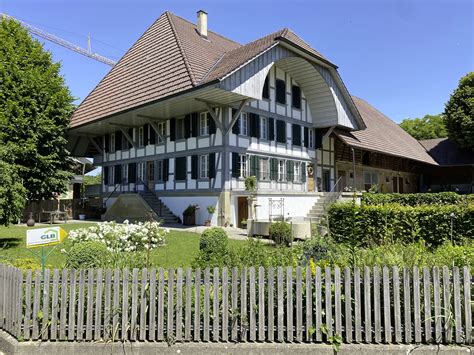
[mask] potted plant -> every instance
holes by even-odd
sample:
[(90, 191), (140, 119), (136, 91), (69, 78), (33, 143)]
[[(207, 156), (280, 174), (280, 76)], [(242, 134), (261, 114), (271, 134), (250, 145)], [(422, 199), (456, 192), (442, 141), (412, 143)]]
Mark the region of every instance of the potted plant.
[(195, 225), (196, 223), (196, 218), (195, 213), (197, 209), (197, 205), (192, 205), (190, 204), (183, 212), (183, 225)]
[(207, 206), (207, 210), (209, 215), (207, 220), (205, 222), (205, 226), (211, 226), (211, 220), (212, 216), (215, 212), (216, 210), (215, 206), (209, 205), (211, 206)]
[(241, 228), (246, 229), (247, 227), (247, 219), (242, 219), (241, 223), (240, 221)]

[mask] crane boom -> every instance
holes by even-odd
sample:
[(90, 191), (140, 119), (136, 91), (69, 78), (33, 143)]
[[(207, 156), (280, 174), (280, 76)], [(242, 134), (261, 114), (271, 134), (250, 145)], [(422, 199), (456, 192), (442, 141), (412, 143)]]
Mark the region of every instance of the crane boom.
[(58, 37), (42, 30), (27, 23), (23, 21), (6, 14), (0, 14), (0, 18), (11, 19), (18, 22), (26, 29), (31, 33), (36, 35), (42, 38), (57, 44), (68, 49), (85, 56), (106, 64), (112, 66), (116, 65), (116, 61), (110, 59), (74, 44)]

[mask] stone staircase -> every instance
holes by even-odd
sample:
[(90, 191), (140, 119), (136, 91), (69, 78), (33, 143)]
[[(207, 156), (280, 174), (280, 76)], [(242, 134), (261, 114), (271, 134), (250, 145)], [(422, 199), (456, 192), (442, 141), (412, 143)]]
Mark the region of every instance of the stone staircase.
[(312, 222), (313, 223), (320, 223), (323, 218), (325, 215), (324, 207), (325, 200), (324, 196), (320, 198), (319, 198), (315, 204), (313, 206), (307, 215), (305, 219)]
[(140, 195), (150, 207), (158, 216), (160, 220), (163, 220), (163, 223), (166, 224), (179, 223), (178, 217), (173, 214), (169, 209), (156, 195), (156, 194), (150, 191), (140, 192)]

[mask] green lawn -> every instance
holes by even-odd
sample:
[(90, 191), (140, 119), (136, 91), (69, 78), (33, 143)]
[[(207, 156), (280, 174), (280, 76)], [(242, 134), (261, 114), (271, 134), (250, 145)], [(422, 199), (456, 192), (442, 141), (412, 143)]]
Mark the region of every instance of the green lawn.
[[(167, 242), (166, 246), (158, 248), (152, 252), (152, 260), (154, 265), (164, 267), (185, 267), (190, 266), (191, 262), (198, 252), (199, 248), (199, 234), (172, 230), (167, 237)], [(15, 226), (6, 227), (0, 226), (0, 261), (21, 258), (35, 258), (32, 254), (26, 247), (26, 231), (29, 227)], [(63, 244), (57, 246), (48, 259), (47, 264), (51, 267), (63, 267), (65, 260), (65, 255), (59, 251), (64, 248), (68, 250), (71, 244), (67, 239)], [(68, 231), (74, 229), (91, 226), (91, 223), (69, 223), (57, 225)], [(229, 240), (230, 246), (235, 246), (242, 245), (243, 241)], [(38, 229), (43, 227), (34, 227)]]

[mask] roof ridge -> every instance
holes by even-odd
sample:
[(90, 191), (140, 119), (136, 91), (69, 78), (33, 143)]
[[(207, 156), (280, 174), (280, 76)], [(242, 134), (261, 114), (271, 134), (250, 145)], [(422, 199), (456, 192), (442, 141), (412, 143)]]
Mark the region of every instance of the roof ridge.
[(171, 17), (172, 13), (168, 11), (165, 12), (165, 13), (167, 17), (172, 30), (172, 31), (177, 43), (177, 45), (183, 58), (184, 63), (193, 86), (196, 86), (196, 80), (190, 64), (189, 62), (186, 54), (180, 40), (173, 22)]
[[(208, 33), (211, 33), (226, 40), (236, 44), (240, 46), (242, 46), (242, 44), (221, 34), (215, 31), (209, 30), (208, 29)], [(194, 26), (196, 26), (196, 24), (189, 20), (173, 13), (169, 11), (167, 11), (169, 14), (182, 20)]]

